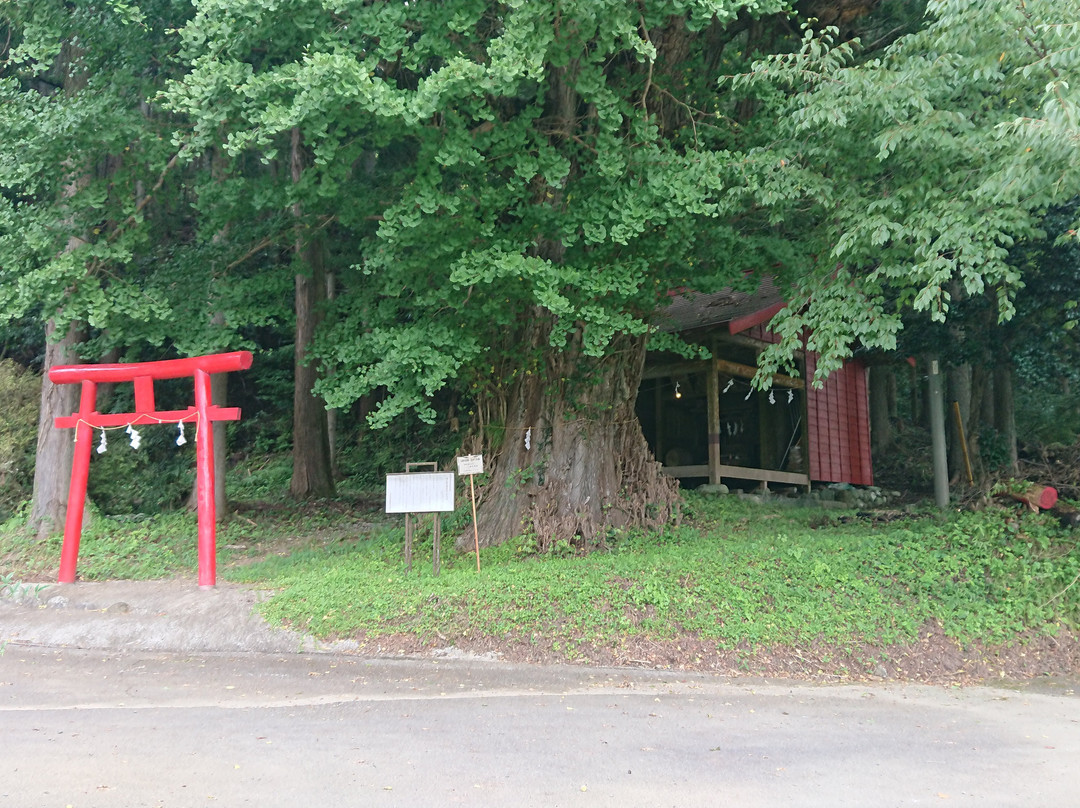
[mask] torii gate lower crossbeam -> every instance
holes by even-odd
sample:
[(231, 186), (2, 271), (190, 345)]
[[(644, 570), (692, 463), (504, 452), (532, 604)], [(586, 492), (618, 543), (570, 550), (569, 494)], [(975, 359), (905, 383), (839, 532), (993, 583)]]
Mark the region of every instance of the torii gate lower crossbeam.
[[(248, 369), (252, 362), (252, 355), (248, 350), (189, 358), (142, 363), (58, 366), (49, 370), (49, 379), (56, 384), (82, 383), (79, 411), (73, 415), (57, 417), (54, 425), (59, 428), (76, 428), (75, 447), (58, 581), (72, 584), (75, 580), (94, 429), (153, 424), (196, 423), (196, 472), (198, 531), (198, 585), (204, 588), (216, 586), (216, 519), (214, 494), (213, 421), (239, 421), (240, 409), (219, 407), (211, 403), (210, 374)], [(153, 381), (160, 379), (182, 378), (193, 377), (195, 405), (184, 410), (156, 411), (154, 403)], [(96, 411), (97, 384), (118, 382), (134, 382), (135, 413), (101, 414)]]

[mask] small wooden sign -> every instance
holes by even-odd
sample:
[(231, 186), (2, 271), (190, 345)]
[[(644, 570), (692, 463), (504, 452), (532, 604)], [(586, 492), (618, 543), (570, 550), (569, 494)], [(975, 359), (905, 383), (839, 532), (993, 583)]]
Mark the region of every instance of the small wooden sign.
[(475, 455), (470, 455), (460, 456), (456, 458), (458, 470), (458, 475), (462, 476), (479, 474), (483, 474), (483, 457), (480, 453)]
[(453, 472), (412, 472), (386, 475), (386, 490), (385, 513), (424, 513), (449, 512), (454, 510), (455, 476)]
[(480, 573), (480, 561), (478, 537), (478, 528), (476, 510), (476, 497), (473, 479), (474, 475), (483, 473), (483, 458), (481, 454), (457, 457), (458, 475), (469, 477), (470, 495), (472, 510), (477, 569)]

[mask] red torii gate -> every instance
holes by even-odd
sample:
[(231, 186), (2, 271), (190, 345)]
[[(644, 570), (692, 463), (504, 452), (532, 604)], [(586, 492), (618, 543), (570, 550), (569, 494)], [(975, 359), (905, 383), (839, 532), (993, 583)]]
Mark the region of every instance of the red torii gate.
[[(56, 384), (82, 383), (79, 411), (73, 415), (57, 417), (54, 425), (59, 428), (75, 428), (75, 448), (58, 582), (73, 583), (75, 579), (94, 429), (100, 429), (149, 424), (196, 423), (196, 472), (198, 528), (198, 583), (200, 587), (214, 587), (216, 582), (216, 540), (212, 422), (240, 420), (240, 408), (219, 407), (211, 403), (210, 374), (248, 369), (252, 363), (252, 355), (248, 350), (189, 358), (138, 363), (58, 366), (49, 370), (49, 379)], [(153, 384), (155, 380), (194, 377), (195, 406), (183, 410), (159, 411), (155, 409)], [(135, 413), (101, 414), (96, 411), (97, 384), (134, 382)]]

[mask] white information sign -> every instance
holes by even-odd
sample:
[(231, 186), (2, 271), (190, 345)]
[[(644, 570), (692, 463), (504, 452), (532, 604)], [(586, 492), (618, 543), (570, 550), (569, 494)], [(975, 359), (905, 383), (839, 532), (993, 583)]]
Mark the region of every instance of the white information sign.
[(386, 478), (386, 492), (385, 513), (420, 513), (449, 512), (455, 509), (454, 499), (455, 477), (454, 472), (414, 472), (410, 473), (388, 474)]
[(458, 475), (462, 476), (479, 474), (483, 474), (483, 456), (479, 454), (473, 455), (460, 456), (456, 458), (458, 470)]

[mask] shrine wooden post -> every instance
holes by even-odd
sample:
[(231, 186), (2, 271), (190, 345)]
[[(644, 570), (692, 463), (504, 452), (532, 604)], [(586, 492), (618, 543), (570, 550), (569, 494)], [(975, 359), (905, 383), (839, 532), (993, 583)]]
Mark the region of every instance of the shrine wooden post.
[[(57, 428), (74, 428), (76, 445), (71, 477), (59, 576), (60, 583), (73, 583), (75, 579), (91, 454), (93, 430), (152, 424), (175, 424), (194, 423), (196, 431), (196, 474), (198, 529), (198, 585), (205, 588), (216, 585), (216, 520), (214, 490), (214, 471), (213, 422), (240, 420), (240, 408), (219, 407), (211, 403), (210, 376), (215, 373), (243, 370), (251, 367), (252, 355), (248, 350), (189, 358), (140, 363), (56, 366), (49, 371), (49, 379), (56, 384), (82, 383), (79, 411), (72, 415), (55, 418)], [(154, 380), (193, 377), (195, 405), (184, 410), (159, 411), (154, 407)], [(96, 396), (98, 383), (134, 383), (135, 412), (102, 414), (96, 411)]]

